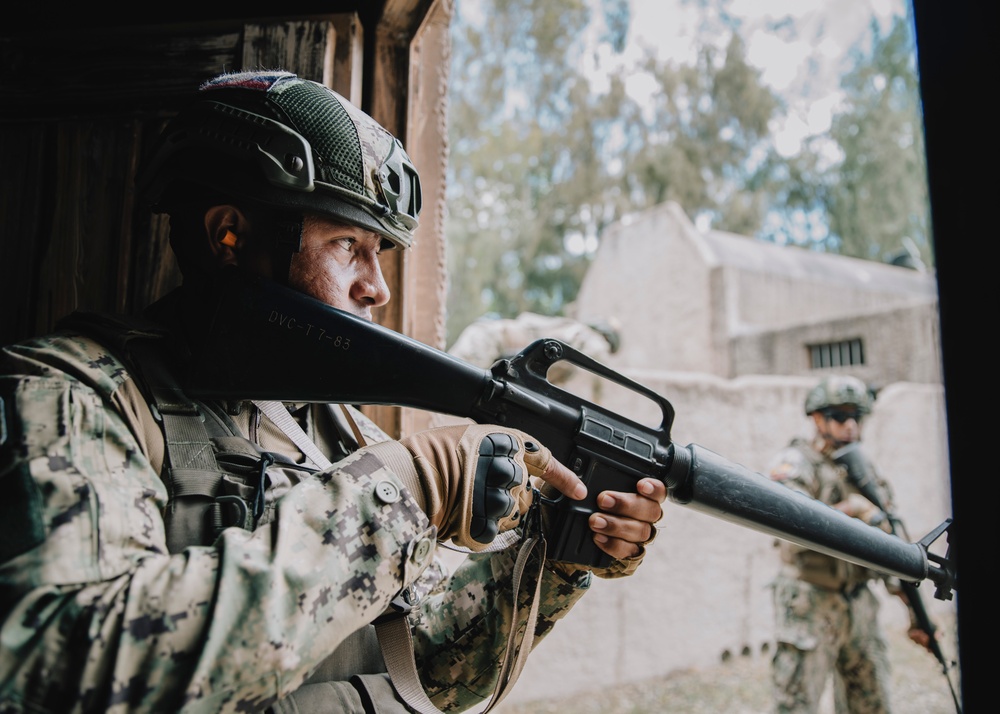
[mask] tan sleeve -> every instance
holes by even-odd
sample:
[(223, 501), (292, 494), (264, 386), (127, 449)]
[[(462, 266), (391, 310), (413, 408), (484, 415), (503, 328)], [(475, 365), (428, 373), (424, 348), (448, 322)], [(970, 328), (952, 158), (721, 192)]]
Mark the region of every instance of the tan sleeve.
[(157, 474), (161, 473), (164, 459), (165, 444), (162, 429), (154, 417), (143, 395), (133, 379), (129, 379), (116, 390), (113, 397), (116, 407), (134, 436), (140, 448)]
[(369, 446), (366, 450), (374, 455), (392, 471), (397, 475), (422, 510), (427, 514), (429, 505), (436, 510), (442, 508), (440, 503), (428, 504), (428, 496), (423, 486), (412, 455), (410, 451), (398, 441), (391, 440)]

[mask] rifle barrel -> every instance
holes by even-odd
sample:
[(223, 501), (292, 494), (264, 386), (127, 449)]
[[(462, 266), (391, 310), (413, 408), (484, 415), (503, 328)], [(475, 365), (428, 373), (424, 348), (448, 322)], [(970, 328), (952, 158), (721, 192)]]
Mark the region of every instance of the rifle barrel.
[(920, 545), (907, 543), (898, 537), (866, 524), (806, 495), (790, 489), (698, 445), (679, 446), (674, 444), (674, 459), (668, 478), (668, 490), (673, 501), (719, 518), (779, 537), (805, 547), (888, 574), (909, 582), (918, 582), (930, 576), (926, 553)]

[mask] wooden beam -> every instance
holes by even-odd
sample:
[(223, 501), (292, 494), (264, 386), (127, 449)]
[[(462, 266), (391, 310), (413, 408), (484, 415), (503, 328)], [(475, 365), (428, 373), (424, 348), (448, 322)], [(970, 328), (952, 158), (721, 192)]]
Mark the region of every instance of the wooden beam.
[[(407, 334), (427, 344), (444, 350), (446, 338), (447, 259), (444, 233), (445, 193), (448, 156), (448, 116), (447, 88), (451, 59), (450, 26), (454, 13), (454, 0), (441, 0), (433, 5), (417, 32), (411, 51), (410, 76), (410, 95), (407, 124), (407, 149), (421, 177), (423, 203), (414, 245), (411, 249), (404, 278), (404, 292), (407, 297), (403, 319)], [(429, 412), (403, 408), (401, 415), (402, 434), (412, 433), (433, 426)]]
[[(411, 92), (411, 47), (415, 36), (436, 0), (388, 0), (375, 27), (369, 113), (390, 132), (408, 144), (408, 121)], [(394, 297), (388, 304), (375, 312), (374, 318), (379, 324), (406, 334), (411, 334), (412, 327), (406, 319), (410, 298), (407, 289), (407, 266), (410, 251), (391, 251), (383, 254), (381, 264), (386, 281)], [(365, 408), (367, 414), (391, 436), (399, 437), (403, 430), (402, 410), (397, 407), (372, 406)]]
[(243, 68), (263, 67), (288, 69), (303, 78), (322, 83), (329, 82), (333, 74), (336, 39), (335, 25), (330, 20), (301, 20), (262, 24), (247, 24), (244, 28), (241, 62)]
[(333, 16), (332, 21), (336, 35), (336, 45), (334, 49), (333, 72), (328, 85), (357, 106), (361, 107), (362, 97), (364, 57), (364, 29), (359, 16), (355, 13)]

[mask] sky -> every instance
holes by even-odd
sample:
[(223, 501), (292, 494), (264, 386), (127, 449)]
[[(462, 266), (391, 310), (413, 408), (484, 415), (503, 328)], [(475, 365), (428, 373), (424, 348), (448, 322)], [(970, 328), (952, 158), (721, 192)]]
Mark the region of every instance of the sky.
[[(831, 118), (841, 99), (839, 79), (846, 69), (849, 48), (866, 36), (873, 16), (885, 30), (894, 16), (906, 13), (909, 0), (730, 0), (727, 11), (741, 22), (741, 34), (746, 44), (748, 62), (760, 69), (762, 80), (787, 102), (788, 115), (773, 128), (778, 150), (787, 155), (796, 154), (803, 137), (829, 130)], [(616, 60), (631, 65), (644, 49), (651, 48), (660, 58), (685, 63), (692, 62), (701, 10), (696, 3), (679, 0), (631, 0), (632, 17), (625, 55), (613, 61), (610, 51), (598, 52), (597, 61), (609, 69)], [(627, 89), (638, 99), (653, 88), (641, 75), (634, 75)], [(728, 38), (720, 33), (718, 42), (723, 46)], [(794, 21), (776, 28), (783, 19)], [(598, 75), (602, 72), (596, 65), (592, 70)], [(806, 71), (812, 65), (814, 72)]]
[[(911, 0), (630, 0), (631, 20), (625, 52), (615, 56), (607, 43), (583, 54), (590, 66), (583, 67), (596, 91), (604, 90), (603, 76), (619, 66), (632, 67), (646, 50), (655, 52), (659, 58), (691, 64), (700, 37), (715, 36), (721, 48), (730, 38), (725, 32), (699, 33), (699, 25), (718, 19), (718, 5), (724, 5), (729, 15), (740, 22), (740, 33), (746, 45), (748, 62), (760, 70), (762, 79), (786, 103), (787, 112), (772, 128), (777, 150), (787, 157), (798, 153), (802, 140), (809, 135), (826, 133), (841, 99), (839, 80), (848, 68), (848, 49), (868, 35), (873, 16), (886, 30), (894, 17), (906, 14)], [(654, 82), (636, 71), (627, 83), (627, 90), (639, 103), (655, 89)], [(483, 20), (478, 0), (459, 0), (467, 17)], [(594, 22), (588, 36), (595, 46), (603, 28)], [(595, 8), (594, 17), (600, 17), (599, 0), (586, 0)]]

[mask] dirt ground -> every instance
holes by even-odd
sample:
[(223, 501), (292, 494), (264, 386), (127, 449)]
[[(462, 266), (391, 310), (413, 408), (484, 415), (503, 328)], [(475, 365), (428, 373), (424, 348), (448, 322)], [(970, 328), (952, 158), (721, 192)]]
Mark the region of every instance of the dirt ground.
[[(765, 656), (732, 660), (711, 668), (673, 673), (669, 676), (629, 685), (607, 693), (588, 693), (556, 701), (540, 701), (497, 707), (504, 714), (684, 714), (773, 714), (769, 677), (769, 662)], [(902, 631), (886, 628), (893, 671), (893, 710), (902, 714), (955, 714), (956, 707), (941, 665), (931, 654), (909, 641)], [(954, 623), (938, 623), (943, 653), (950, 663), (956, 659)], [(960, 675), (956, 666), (950, 669), (951, 680), (960, 696)], [(832, 699), (828, 691), (820, 714), (833, 714)]]

